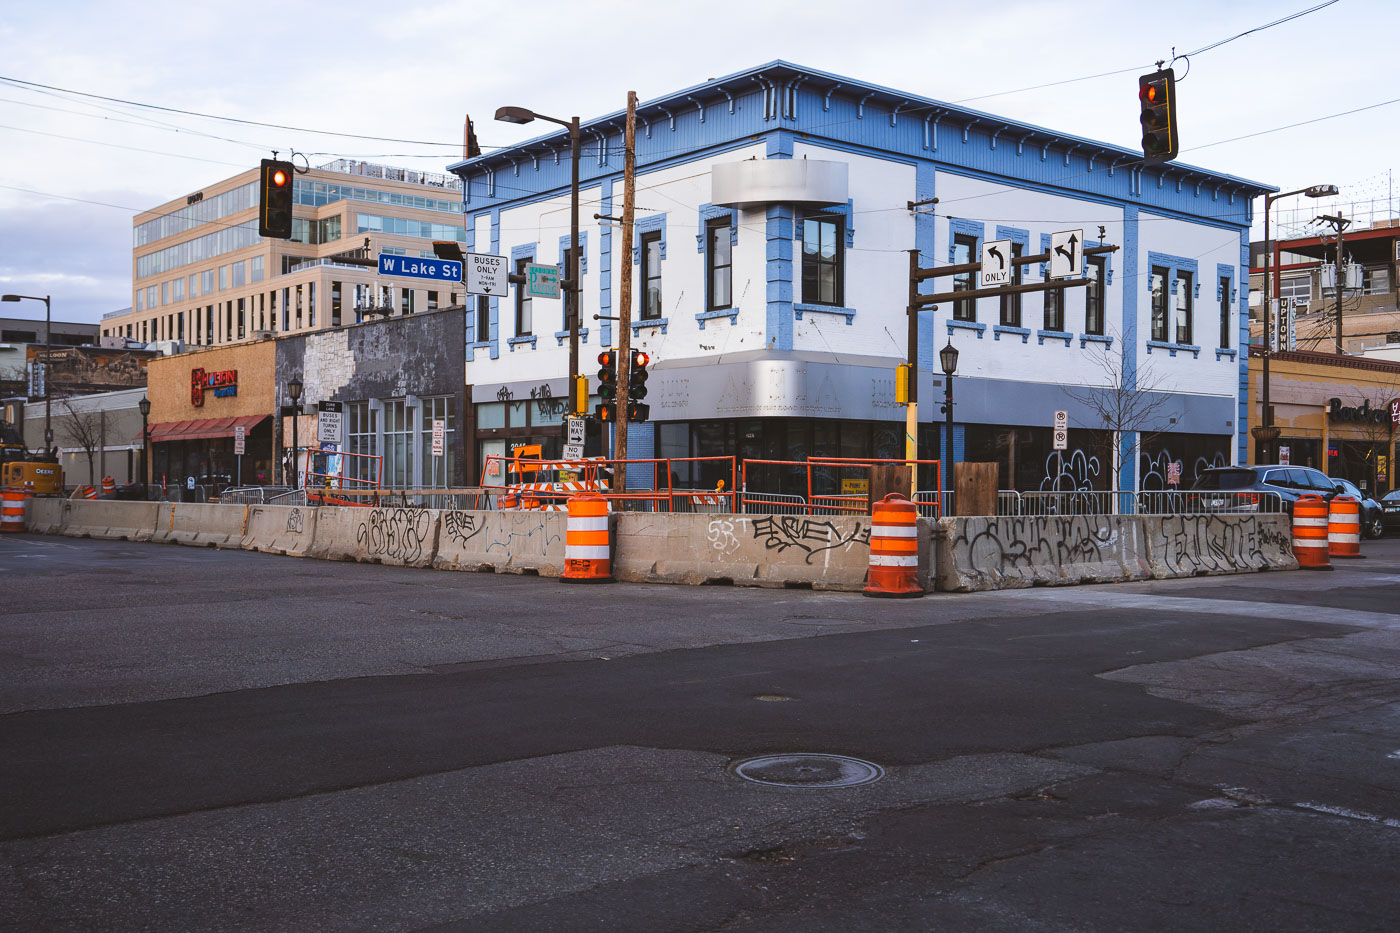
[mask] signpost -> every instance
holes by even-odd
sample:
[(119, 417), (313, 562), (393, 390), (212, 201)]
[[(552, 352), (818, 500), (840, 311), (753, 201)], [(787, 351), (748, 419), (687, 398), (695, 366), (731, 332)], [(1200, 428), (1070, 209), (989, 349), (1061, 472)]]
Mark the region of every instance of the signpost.
[(1082, 264), (1083, 252), (1082, 245), (1084, 240), (1083, 231), (1079, 229), (1051, 233), (1050, 261), (1048, 267), (1048, 278), (1053, 279), (1073, 278), (1079, 275)]
[(237, 458), (237, 474), (236, 485), (241, 486), (242, 482), (241, 464), (242, 458), (245, 452), (246, 440), (246, 426), (237, 424), (234, 428), (234, 441), (233, 450)]
[(526, 294), (531, 297), (552, 298), (560, 298), (560, 271), (559, 266), (533, 263), (528, 263), (525, 268), (526, 284)]
[(983, 243), (981, 255), (981, 287), (992, 287), (1011, 284), (1012, 265), (1011, 240), (1006, 239), (987, 241)]
[(1064, 410), (1056, 410), (1054, 416), (1053, 450), (1067, 450), (1068, 413)]
[(320, 446), (331, 445), (341, 445), (343, 441), (343, 402), (323, 401), (318, 403), (317, 439)]
[(453, 260), (400, 256), (381, 253), (378, 257), (379, 275), (424, 278), (438, 281), (461, 282), (463, 273), (463, 263)]
[(432, 423), (432, 433), (431, 452), (433, 457), (442, 457), (445, 452), (445, 420), (435, 419)]
[(508, 283), (509, 265), (506, 257), (488, 254), (464, 253), (465, 276), (463, 280), (467, 294), (491, 296), (502, 296), (506, 294)]

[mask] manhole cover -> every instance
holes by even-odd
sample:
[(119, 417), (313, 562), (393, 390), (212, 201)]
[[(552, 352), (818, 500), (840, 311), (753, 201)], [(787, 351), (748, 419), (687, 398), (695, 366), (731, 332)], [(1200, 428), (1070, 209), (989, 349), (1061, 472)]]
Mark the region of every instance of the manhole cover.
[(875, 782), (884, 777), (884, 770), (874, 763), (850, 757), (832, 754), (788, 754), (762, 756), (741, 761), (730, 767), (734, 774), (745, 780), (772, 786), (811, 788), (829, 788), (855, 786)]

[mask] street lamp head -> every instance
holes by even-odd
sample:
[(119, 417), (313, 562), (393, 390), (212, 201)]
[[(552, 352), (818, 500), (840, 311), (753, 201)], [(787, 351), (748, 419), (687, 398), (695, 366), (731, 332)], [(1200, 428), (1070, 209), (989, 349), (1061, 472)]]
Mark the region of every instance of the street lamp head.
[(952, 344), (950, 338), (947, 344), (939, 353), (940, 365), (945, 375), (952, 376), (956, 371), (959, 352)]
[(21, 296), (13, 294), (6, 294), (0, 297), (0, 301), (11, 302), (16, 302), (20, 300)]
[(1339, 192), (1339, 188), (1335, 185), (1313, 185), (1304, 191), (1305, 196), (1312, 198), (1318, 198), (1336, 196)]
[(302, 380), (293, 378), (287, 385), (288, 393), (293, 402), (298, 401), (302, 394), (303, 385)]
[(149, 415), (151, 408), (151, 403), (147, 397), (143, 397), (138, 403), (139, 410), (143, 418)]
[(526, 108), (507, 106), (496, 109), (494, 120), (515, 124), (526, 124), (535, 120), (537, 114)]

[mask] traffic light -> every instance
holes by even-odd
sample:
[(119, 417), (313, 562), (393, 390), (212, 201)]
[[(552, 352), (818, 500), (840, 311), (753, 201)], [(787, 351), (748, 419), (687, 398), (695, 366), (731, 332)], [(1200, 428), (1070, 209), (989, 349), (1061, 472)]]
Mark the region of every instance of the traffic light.
[(895, 382), (895, 402), (900, 405), (908, 405), (910, 400), (910, 380), (912, 367), (907, 363), (897, 364)]
[(630, 356), (628, 395), (628, 410), (627, 414), (629, 422), (643, 422), (649, 418), (649, 406), (639, 400), (646, 398), (648, 373), (646, 368), (651, 360), (646, 352), (633, 349)]
[(1171, 161), (1177, 157), (1179, 149), (1174, 77), (1172, 70), (1166, 69), (1139, 77), (1140, 116), (1144, 161), (1149, 164)]
[(262, 159), (259, 189), (259, 235), (268, 238), (288, 238), (292, 237), (293, 193), (293, 164), (288, 161)]
[(608, 423), (612, 423), (617, 420), (616, 411), (616, 402), (603, 402), (596, 406), (594, 414), (599, 422)]
[(597, 355), (600, 366), (598, 373), (599, 385), (598, 392), (601, 402), (595, 410), (596, 417), (602, 422), (612, 422), (616, 420), (616, 402), (618, 390), (618, 355), (616, 350), (604, 350)]
[(574, 379), (572, 413), (577, 416), (585, 416), (588, 410), (589, 386), (587, 376), (577, 375)]

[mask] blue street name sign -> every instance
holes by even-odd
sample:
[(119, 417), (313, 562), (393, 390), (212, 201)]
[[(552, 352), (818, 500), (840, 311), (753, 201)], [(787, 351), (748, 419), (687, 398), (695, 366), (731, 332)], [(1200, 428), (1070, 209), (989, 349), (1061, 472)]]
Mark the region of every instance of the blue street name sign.
[(463, 267), (461, 261), (391, 255), (381, 253), (378, 257), (379, 275), (416, 277), (444, 281), (461, 282)]

